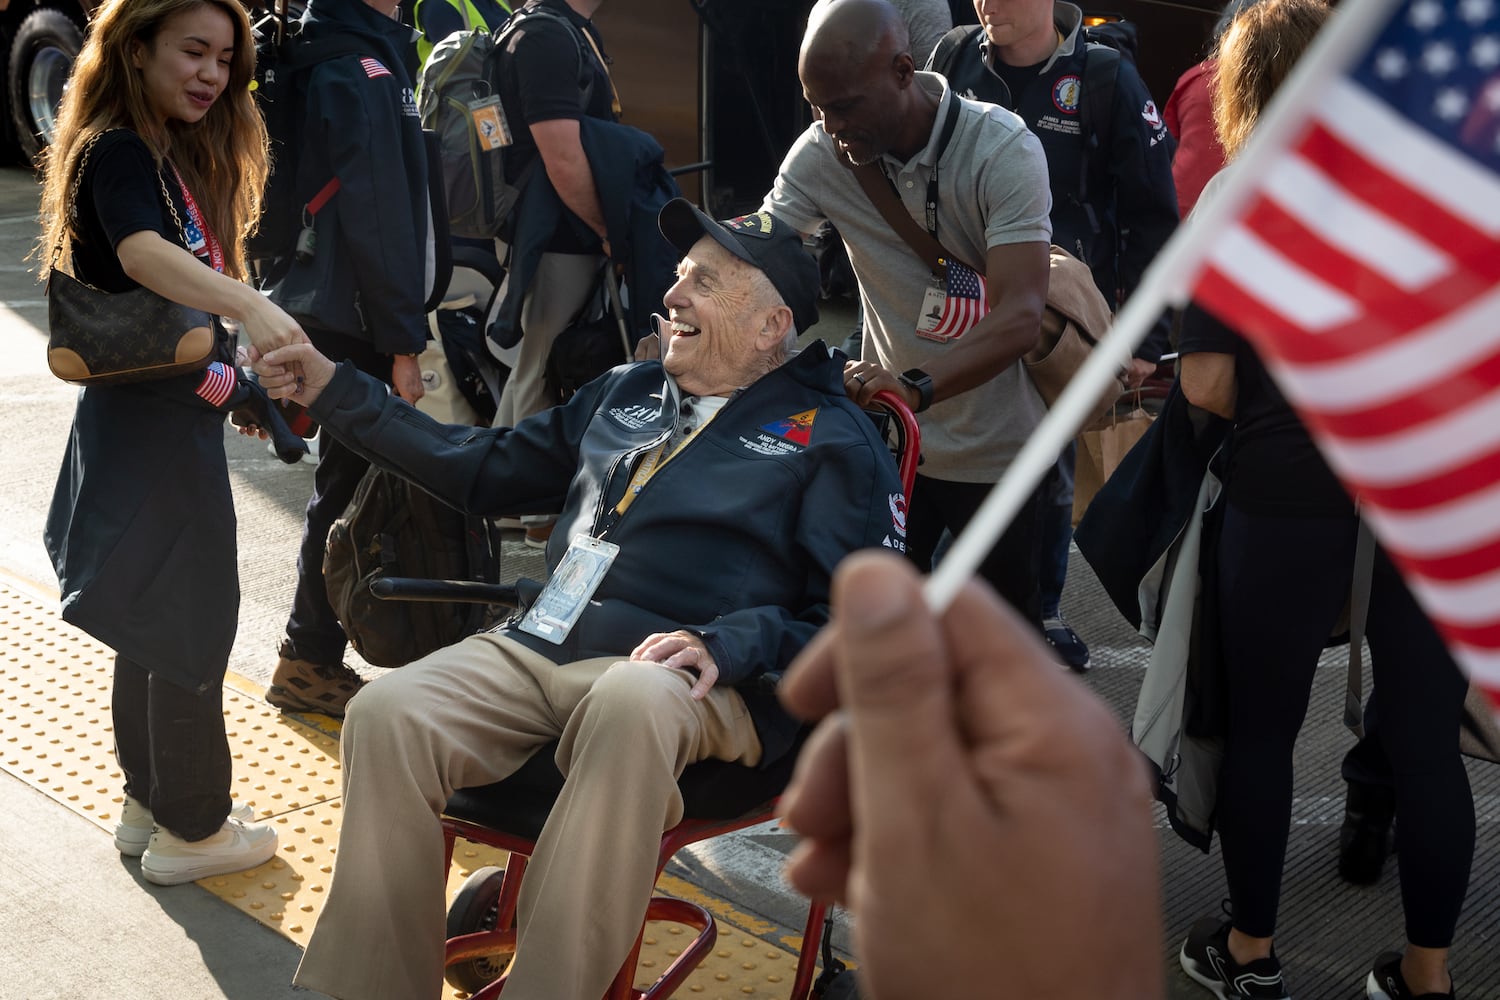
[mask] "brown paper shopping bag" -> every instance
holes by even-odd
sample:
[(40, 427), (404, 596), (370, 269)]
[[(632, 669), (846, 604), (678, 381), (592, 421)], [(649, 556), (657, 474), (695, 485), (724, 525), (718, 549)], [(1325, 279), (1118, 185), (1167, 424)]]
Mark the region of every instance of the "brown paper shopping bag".
[(1119, 465), (1124, 456), (1146, 432), (1155, 417), (1142, 407), (1140, 393), (1123, 395), (1117, 405), (1097, 421), (1080, 432), (1077, 440), (1073, 512), (1072, 519), (1075, 527), (1095, 495)]

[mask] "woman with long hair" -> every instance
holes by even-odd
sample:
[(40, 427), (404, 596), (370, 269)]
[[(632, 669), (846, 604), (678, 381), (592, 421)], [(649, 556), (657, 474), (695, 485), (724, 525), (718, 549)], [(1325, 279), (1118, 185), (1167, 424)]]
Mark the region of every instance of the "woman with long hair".
[[(1192, 305), (1183, 317), (1181, 387), (1189, 402), (1234, 421), (1224, 482), (1222, 521), (1215, 551), (1221, 659), (1225, 678), (1227, 727), (1216, 814), (1231, 908), (1230, 919), (1204, 918), (1193, 927), (1180, 953), (1185, 973), (1221, 998), (1286, 999), (1287, 990), (1273, 945), (1292, 803), (1294, 744), (1305, 715), (1317, 662), (1351, 592), (1359, 523), (1353, 505), (1250, 346), (1233, 330)], [(1371, 575), (1367, 632), (1374, 672), (1380, 743), (1392, 766), (1401, 836), (1399, 870), (1407, 937), (1406, 950), (1379, 955), (1365, 984), (1374, 1000), (1451, 997), (1454, 991), (1446, 962), (1466, 890), (1475, 837), (1473, 802), (1457, 742), (1467, 683), (1385, 552), (1377, 550)], [(1215, 121), (1231, 170), (1267, 104), (1329, 15), (1325, 0), (1262, 0), (1237, 14), (1219, 44)], [(1204, 191), (1204, 201), (1213, 199), (1219, 175)]]
[(296, 323), (246, 283), (245, 243), (256, 222), (268, 167), (267, 136), (249, 90), (255, 64), (251, 25), (239, 0), (107, 0), (95, 14), (60, 110), (56, 140), (44, 156), (39, 255), (44, 276), (67, 263), (75, 277), (105, 293), (121, 293), (142, 285), (164, 298), (214, 315), (215, 359), (200, 373), (130, 384), (82, 388), (44, 536), (61, 584), (63, 617), (116, 651), (112, 705), (115, 743), (126, 795), (115, 834), (121, 853), (142, 856), (142, 873), (152, 883), (173, 884), (256, 866), (274, 855), (277, 834), (242, 806), (231, 813), (231, 762), (222, 713), (222, 688), (238, 614), (235, 520), (223, 440), (225, 413), (250, 405), (249, 430), (257, 433), (270, 421), (248, 385), (239, 381), (231, 339), (217, 316), (234, 317), (252, 345), (263, 351), (303, 339)]

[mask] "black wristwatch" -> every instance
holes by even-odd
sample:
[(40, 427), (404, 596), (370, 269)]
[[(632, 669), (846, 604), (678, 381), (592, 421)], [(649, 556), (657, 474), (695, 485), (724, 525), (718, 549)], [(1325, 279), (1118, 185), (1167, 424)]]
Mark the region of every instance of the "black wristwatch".
[(933, 401), (934, 390), (931, 376), (923, 370), (914, 367), (897, 376), (900, 382), (915, 389), (918, 394), (918, 403), (913, 412), (920, 413), (929, 408)]

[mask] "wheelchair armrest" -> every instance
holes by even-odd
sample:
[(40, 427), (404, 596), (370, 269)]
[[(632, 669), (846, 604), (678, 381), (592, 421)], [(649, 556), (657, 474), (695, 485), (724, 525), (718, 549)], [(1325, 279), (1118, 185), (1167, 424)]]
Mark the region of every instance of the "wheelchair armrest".
[(445, 580), (399, 577), (382, 577), (371, 582), (370, 591), (377, 599), (425, 602), (494, 604), (512, 607), (518, 606), (519, 600), (515, 586), (473, 581)]

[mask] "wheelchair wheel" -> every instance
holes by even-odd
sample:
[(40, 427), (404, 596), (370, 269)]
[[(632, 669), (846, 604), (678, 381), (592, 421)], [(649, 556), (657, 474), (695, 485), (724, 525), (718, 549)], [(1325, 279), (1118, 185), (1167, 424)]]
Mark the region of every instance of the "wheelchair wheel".
[[(447, 914), (446, 937), (451, 938), (466, 934), (495, 929), (498, 917), (498, 900), (505, 873), (503, 868), (490, 866), (474, 871), (455, 895)], [(501, 976), (508, 965), (508, 959), (504, 954), (455, 964), (445, 969), (444, 977), (451, 986), (466, 993), (475, 993)]]

